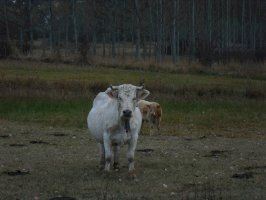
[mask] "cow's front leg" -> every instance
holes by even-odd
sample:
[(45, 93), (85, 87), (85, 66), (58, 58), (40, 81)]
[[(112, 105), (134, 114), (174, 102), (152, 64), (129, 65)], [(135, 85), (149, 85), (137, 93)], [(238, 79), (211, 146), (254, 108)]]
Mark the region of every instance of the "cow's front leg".
[(134, 175), (134, 156), (137, 143), (138, 136), (136, 135), (132, 136), (132, 137), (128, 145), (127, 157), (129, 164), (129, 173), (133, 175)]
[(153, 122), (151, 121), (149, 122), (150, 128), (149, 133), (151, 137), (153, 134)]
[(114, 156), (114, 162), (113, 167), (115, 170), (119, 170), (119, 156), (120, 146), (118, 144), (114, 144), (113, 146)]
[(105, 158), (105, 165), (104, 170), (108, 172), (110, 171), (110, 166), (112, 154), (111, 145), (110, 134), (108, 132), (104, 132), (103, 136), (104, 142)]

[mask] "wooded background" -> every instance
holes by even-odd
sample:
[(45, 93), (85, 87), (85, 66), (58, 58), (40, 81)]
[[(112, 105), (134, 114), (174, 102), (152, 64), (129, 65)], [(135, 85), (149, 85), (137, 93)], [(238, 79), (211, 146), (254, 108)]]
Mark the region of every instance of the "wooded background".
[(158, 64), (167, 59), (171, 59), (174, 64), (181, 58), (185, 58), (191, 61), (198, 61), (209, 66), (215, 62), (221, 62), (225, 63), (232, 60), (243, 62), (250, 61), (263, 62), (265, 58), (265, 1), (261, 0), (1, 0), (0, 13), (0, 57), (7, 57), (15, 53), (30, 55), (39, 50), (44, 55), (48, 53), (58, 55), (63, 53), (66, 55), (79, 54), (85, 63), (90, 56), (96, 56), (108, 57), (117, 59), (126, 57), (138, 60), (154, 59)]

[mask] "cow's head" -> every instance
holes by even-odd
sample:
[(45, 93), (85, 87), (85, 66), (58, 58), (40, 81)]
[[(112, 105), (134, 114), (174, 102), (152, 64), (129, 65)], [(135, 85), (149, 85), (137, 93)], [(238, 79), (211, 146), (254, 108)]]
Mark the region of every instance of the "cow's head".
[(107, 94), (112, 98), (116, 99), (118, 104), (118, 110), (120, 117), (124, 122), (125, 120), (125, 128), (127, 132), (130, 128), (129, 125), (129, 121), (132, 116), (132, 114), (135, 110), (137, 106), (137, 102), (142, 99), (144, 99), (149, 95), (149, 91), (145, 89), (144, 90), (144, 86), (140, 86), (140, 87), (129, 84), (122, 84), (124, 85), (114, 86), (110, 86), (109, 90), (107, 90)]

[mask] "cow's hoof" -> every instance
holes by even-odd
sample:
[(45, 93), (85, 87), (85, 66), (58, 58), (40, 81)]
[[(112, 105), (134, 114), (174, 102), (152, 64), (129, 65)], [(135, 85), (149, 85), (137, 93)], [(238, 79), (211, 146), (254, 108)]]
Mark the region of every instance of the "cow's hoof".
[(111, 173), (111, 171), (103, 170), (102, 175), (102, 176), (105, 180), (107, 178), (108, 179), (110, 177)]
[(115, 163), (113, 164), (113, 168), (115, 171), (119, 171), (120, 170), (119, 163)]
[(109, 175), (111, 171), (110, 172), (110, 168), (106, 169), (105, 167), (103, 171), (103, 172), (105, 175)]
[(135, 170), (131, 170), (133, 171), (129, 171), (128, 174), (128, 178), (131, 179), (135, 180), (137, 176), (136, 175)]
[(104, 169), (104, 165), (99, 165), (98, 167), (98, 171), (103, 171)]
[(110, 169), (106, 169), (105, 167), (104, 172), (104, 173), (108, 173), (106, 174), (110, 173)]

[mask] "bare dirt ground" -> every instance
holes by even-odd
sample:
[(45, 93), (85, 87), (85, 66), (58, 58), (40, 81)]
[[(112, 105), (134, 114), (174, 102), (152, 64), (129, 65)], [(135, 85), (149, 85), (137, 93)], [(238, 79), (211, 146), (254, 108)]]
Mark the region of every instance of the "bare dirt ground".
[(128, 178), (125, 154), (125, 146), (122, 150), (120, 159), (122, 167), (119, 172), (112, 171), (108, 176), (98, 170), (98, 151), (97, 146), (86, 130), (76, 129), (66, 129), (49, 127), (33, 124), (22, 124), (4, 121), (0, 121), (0, 199), (6, 200), (17, 199), (69, 199), (180, 199), (266, 199), (266, 140), (262, 138), (229, 138), (209, 136), (201, 134), (176, 137), (164, 136), (140, 136), (136, 154), (136, 168), (137, 178), (133, 180)]

